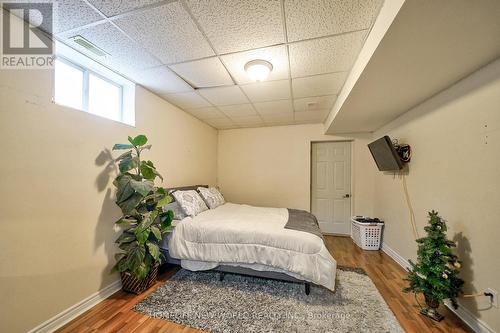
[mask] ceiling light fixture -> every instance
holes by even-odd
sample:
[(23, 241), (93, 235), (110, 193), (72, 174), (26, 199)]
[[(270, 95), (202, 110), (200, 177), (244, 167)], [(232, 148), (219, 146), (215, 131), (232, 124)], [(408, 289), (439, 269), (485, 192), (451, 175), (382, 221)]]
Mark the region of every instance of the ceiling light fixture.
[(254, 60), (247, 62), (244, 67), (245, 70), (250, 78), (254, 81), (262, 81), (266, 80), (273, 68), (272, 64), (270, 62), (263, 60)]

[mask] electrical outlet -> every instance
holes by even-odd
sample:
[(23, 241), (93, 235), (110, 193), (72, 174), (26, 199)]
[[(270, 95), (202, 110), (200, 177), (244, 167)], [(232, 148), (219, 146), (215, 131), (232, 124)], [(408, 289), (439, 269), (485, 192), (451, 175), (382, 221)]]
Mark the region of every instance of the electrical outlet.
[(485, 290), (487, 291), (485, 292), (490, 293), (494, 296), (490, 298), (491, 302), (491, 303), (494, 307), (498, 308), (498, 295), (497, 291), (490, 288), (489, 288)]

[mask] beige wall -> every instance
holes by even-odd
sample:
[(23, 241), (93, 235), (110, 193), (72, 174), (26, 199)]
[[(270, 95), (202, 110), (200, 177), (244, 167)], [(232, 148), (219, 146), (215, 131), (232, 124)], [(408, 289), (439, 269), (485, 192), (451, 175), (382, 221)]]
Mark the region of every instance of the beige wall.
[[(426, 215), (429, 210), (435, 209), (448, 221), (449, 237), (458, 241), (458, 252), (464, 263), (462, 275), (467, 282), (465, 292), (481, 292), (490, 287), (500, 292), (500, 259), (498, 246), (500, 225), (500, 59), (405, 114), (375, 134), (375, 138), (386, 134), (412, 145), (413, 156), (407, 177), (409, 192), (416, 216), (420, 236), (424, 235), (423, 229), (427, 220)], [(403, 194), (401, 177), (377, 172), (375, 179), (374, 213), (386, 221), (385, 242), (403, 257), (415, 259), (416, 249), (408, 219), (408, 212)], [(500, 332), (500, 312), (498, 308), (489, 308), (487, 297), (465, 302), (466, 308), (496, 330)]]
[[(322, 125), (303, 125), (248, 129), (216, 131), (141, 88), (137, 89), (137, 128), (55, 105), (50, 102), (52, 82), (50, 71), (0, 71), (0, 128), (3, 158), (0, 167), (0, 304), (0, 332), (22, 332), (28, 330), (115, 281), (117, 276), (108, 274), (113, 258), (115, 233), (111, 224), (120, 213), (113, 203), (112, 180), (115, 170), (108, 166), (109, 156), (103, 150), (116, 142), (123, 142), (127, 135), (146, 133), (154, 147), (147, 157), (154, 161), (170, 186), (198, 183), (218, 183), (228, 200), (258, 205), (309, 209), (310, 142), (353, 139), (353, 213), (380, 216), (387, 222), (385, 242), (405, 258), (415, 258), (416, 249), (412, 237), (400, 178), (376, 171), (366, 145), (373, 137), (360, 135), (344, 137), (326, 136)], [(376, 133), (374, 138), (386, 134), (412, 144), (414, 155), (407, 177), (409, 190), (421, 234), (426, 221), (426, 210), (436, 209), (448, 220), (451, 238), (457, 235), (460, 255), (464, 261), (463, 277), (468, 281), (466, 292), (481, 291), (490, 286), (499, 291), (500, 261), (496, 244), (500, 219), (499, 189), (500, 179), (500, 60), (406, 114)], [(491, 308), (482, 300), (466, 302), (466, 307), (496, 330), (500, 330), (499, 309)]]
[(353, 211), (357, 214), (371, 215), (372, 211), (373, 172), (374, 165), (366, 145), (370, 141), (362, 135), (341, 137), (323, 135), (324, 127), (320, 124), (240, 129), (219, 131), (218, 158), (218, 184), (226, 198), (233, 202), (265, 206), (288, 207), (309, 210), (310, 206), (310, 146), (312, 141), (353, 140), (353, 167), (354, 181), (352, 186), (353, 204)]
[(110, 166), (108, 153), (103, 151), (118, 142), (125, 142), (128, 135), (146, 134), (153, 145), (152, 151), (144, 153), (144, 157), (153, 160), (165, 179), (164, 186), (204, 183), (216, 184), (217, 131), (145, 90), (138, 87), (136, 99), (136, 128), (57, 105), (51, 103), (52, 76), (50, 71), (0, 71), (0, 124), (2, 161), (0, 170), (0, 331), (12, 333), (27, 331), (113, 282), (119, 277), (109, 274), (117, 233), (113, 231), (113, 221), (121, 214), (113, 202), (114, 190), (111, 183), (115, 173), (114, 167)]

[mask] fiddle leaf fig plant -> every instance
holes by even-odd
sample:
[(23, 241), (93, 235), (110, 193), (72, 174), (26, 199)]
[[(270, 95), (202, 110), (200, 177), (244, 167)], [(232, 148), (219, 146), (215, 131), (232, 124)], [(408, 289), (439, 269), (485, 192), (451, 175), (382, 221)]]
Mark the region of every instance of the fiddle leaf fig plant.
[(141, 159), (141, 152), (151, 149), (151, 145), (146, 145), (149, 139), (144, 135), (139, 135), (133, 138), (128, 136), (129, 144), (115, 144), (112, 150), (127, 150), (114, 160), (118, 164), (119, 172), (113, 183), (117, 187), (116, 198), (116, 203), (120, 208), (123, 215), (115, 223), (123, 227), (123, 232), (116, 241), (121, 252), (115, 254), (116, 263), (111, 272), (129, 272), (139, 280), (143, 280), (148, 274), (152, 266), (160, 261), (160, 253), (159, 244), (163, 235), (170, 229), (174, 214), (171, 210), (163, 211), (163, 206), (173, 201), (164, 188), (155, 186), (154, 182), (157, 177), (163, 181), (162, 177), (157, 171), (152, 161)]

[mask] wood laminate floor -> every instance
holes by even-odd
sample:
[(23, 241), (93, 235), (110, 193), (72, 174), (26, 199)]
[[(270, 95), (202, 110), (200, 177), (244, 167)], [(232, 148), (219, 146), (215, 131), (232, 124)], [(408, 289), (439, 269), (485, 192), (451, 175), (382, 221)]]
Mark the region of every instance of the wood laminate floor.
[[(360, 267), (365, 270), (376, 286), (404, 329), (408, 332), (466, 332), (470, 331), (455, 315), (445, 308), (441, 308), (440, 312), (445, 315), (445, 319), (439, 323), (434, 322), (419, 314), (419, 309), (412, 294), (405, 294), (401, 291), (405, 284), (402, 279), (405, 275), (405, 271), (395, 262), (382, 251), (361, 251), (348, 237), (326, 236), (325, 240), (328, 248), (340, 266)], [(149, 294), (153, 292), (164, 282), (178, 270), (173, 268), (161, 275), (157, 283), (146, 292), (138, 296), (120, 291), (89, 310), (57, 331), (61, 333), (78, 332), (149, 332), (189, 333), (201, 331), (171, 322), (152, 318), (132, 311), (132, 307)]]

